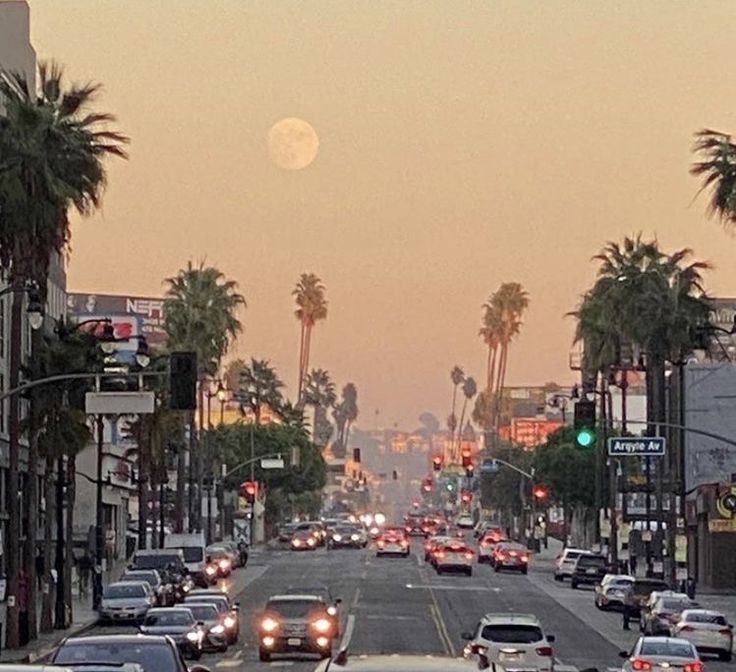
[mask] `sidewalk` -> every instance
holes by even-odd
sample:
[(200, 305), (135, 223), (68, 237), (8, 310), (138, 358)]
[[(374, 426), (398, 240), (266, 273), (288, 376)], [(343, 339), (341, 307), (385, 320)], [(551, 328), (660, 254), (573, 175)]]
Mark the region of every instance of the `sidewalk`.
[[(72, 623), (69, 628), (62, 630), (54, 630), (49, 633), (39, 633), (38, 638), (29, 642), (26, 646), (15, 649), (5, 649), (6, 625), (6, 615), (7, 603), (0, 604), (0, 622), (2, 626), (2, 648), (0, 652), (0, 663), (23, 662), (31, 662), (50, 652), (61, 639), (74, 635), (79, 635), (92, 628), (97, 623), (97, 612), (92, 609), (92, 591), (91, 584), (87, 595), (80, 598), (77, 581), (73, 579), (72, 612)], [(103, 587), (118, 578), (123, 572), (125, 568), (125, 561), (117, 561), (103, 577)], [(37, 616), (40, 622), (42, 607), (42, 596), (39, 590), (37, 606)]]

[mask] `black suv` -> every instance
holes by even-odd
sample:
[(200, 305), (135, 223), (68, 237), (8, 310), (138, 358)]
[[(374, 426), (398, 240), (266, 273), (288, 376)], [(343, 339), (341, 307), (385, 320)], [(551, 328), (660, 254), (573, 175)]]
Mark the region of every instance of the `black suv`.
[(594, 585), (599, 583), (608, 571), (607, 558), (599, 554), (584, 554), (579, 556), (573, 569), (571, 575), (571, 588), (575, 589), (580, 585)]

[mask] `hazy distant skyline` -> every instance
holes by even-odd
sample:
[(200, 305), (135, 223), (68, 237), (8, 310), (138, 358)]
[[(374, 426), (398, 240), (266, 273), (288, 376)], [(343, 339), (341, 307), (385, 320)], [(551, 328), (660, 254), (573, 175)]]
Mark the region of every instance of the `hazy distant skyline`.
[[(449, 369), (457, 363), (482, 382), (486, 354), (478, 333), (482, 304), (502, 281), (521, 281), (532, 299), (523, 330), (510, 355), (508, 385), (574, 381), (567, 362), (575, 324), (565, 316), (595, 277), (590, 259), (606, 241), (638, 232), (658, 238), (665, 249), (687, 246), (717, 267), (706, 279), (713, 295), (736, 296), (735, 240), (705, 218), (705, 198), (690, 204), (699, 185), (688, 173), (692, 133), (703, 126), (736, 133), (736, 91), (723, 72), (732, 55), (734, 2), (453, 2), (248, 1), (30, 0), (32, 41), (40, 58), (57, 58), (73, 80), (99, 80), (106, 88), (97, 108), (117, 114), (119, 128), (131, 136), (131, 161), (110, 163), (110, 182), (101, 214), (74, 226), (68, 286), (71, 291), (161, 295), (163, 280), (191, 260), (205, 259), (239, 282), (249, 306), (242, 316), (246, 331), (231, 356), (269, 358), (294, 393), (299, 332), (290, 291), (301, 272), (316, 272), (326, 284), (330, 316), (314, 330), (312, 365), (330, 369), (339, 387), (350, 380), (358, 386), (362, 427), (371, 427), (378, 407), (382, 425), (416, 426), (419, 413), (428, 409), (444, 421), (450, 405)], [(315, 127), (320, 151), (311, 166), (299, 171), (282, 170), (269, 159), (267, 136), (272, 124), (285, 117), (299, 117)]]

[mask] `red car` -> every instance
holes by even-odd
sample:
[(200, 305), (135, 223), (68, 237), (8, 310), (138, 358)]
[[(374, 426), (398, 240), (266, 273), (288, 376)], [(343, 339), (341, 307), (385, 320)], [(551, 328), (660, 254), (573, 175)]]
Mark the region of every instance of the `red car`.
[(381, 535), (376, 539), (376, 553), (377, 557), (385, 555), (400, 555), (404, 557), (408, 557), (410, 553), (410, 545), (408, 537), (404, 529), (395, 527), (385, 529)]

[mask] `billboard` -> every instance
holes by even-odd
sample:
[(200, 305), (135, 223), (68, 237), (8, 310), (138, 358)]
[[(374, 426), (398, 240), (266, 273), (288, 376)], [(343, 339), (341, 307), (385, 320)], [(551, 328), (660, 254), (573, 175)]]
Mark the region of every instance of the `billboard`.
[[(150, 347), (163, 347), (167, 340), (164, 325), (164, 300), (160, 298), (120, 295), (77, 293), (67, 293), (67, 313), (70, 318), (78, 322), (104, 318), (108, 318), (112, 320), (116, 338), (125, 338), (135, 335), (144, 335)], [(134, 353), (137, 347), (137, 341), (133, 339), (126, 343), (121, 343), (118, 349), (124, 352), (129, 350)]]

